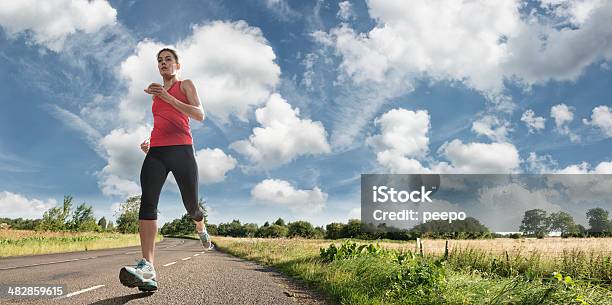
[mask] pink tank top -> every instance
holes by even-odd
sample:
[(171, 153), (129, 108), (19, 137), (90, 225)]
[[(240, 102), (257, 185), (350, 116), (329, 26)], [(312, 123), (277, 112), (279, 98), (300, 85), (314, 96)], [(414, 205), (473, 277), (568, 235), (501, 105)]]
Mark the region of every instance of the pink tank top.
[[(193, 144), (192, 136), (189, 124), (189, 117), (178, 110), (157, 96), (153, 98), (152, 110), (154, 122), (153, 129), (151, 133), (150, 143), (150, 147), (177, 145), (189, 145)], [(188, 100), (186, 96), (180, 88), (181, 81), (176, 81), (167, 92), (183, 103), (188, 104)]]

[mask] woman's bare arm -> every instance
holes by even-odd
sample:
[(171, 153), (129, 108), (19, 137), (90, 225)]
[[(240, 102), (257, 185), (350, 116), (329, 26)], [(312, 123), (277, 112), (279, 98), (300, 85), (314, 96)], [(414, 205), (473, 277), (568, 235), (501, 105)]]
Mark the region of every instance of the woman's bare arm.
[(144, 91), (150, 94), (156, 95), (169, 104), (186, 115), (196, 120), (201, 121), (205, 120), (205, 115), (194, 85), (191, 80), (186, 80), (181, 82), (181, 87), (187, 96), (188, 104), (182, 102), (171, 95), (159, 84), (152, 84)]

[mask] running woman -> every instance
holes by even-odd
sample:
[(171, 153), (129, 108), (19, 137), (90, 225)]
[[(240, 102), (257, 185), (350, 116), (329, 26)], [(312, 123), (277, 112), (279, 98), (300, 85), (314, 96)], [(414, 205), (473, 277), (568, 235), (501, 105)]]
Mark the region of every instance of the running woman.
[(163, 85), (156, 83), (152, 83), (143, 91), (153, 96), (153, 103), (152, 108), (154, 123), (150, 138), (144, 141), (140, 146), (146, 156), (141, 169), (140, 178), (142, 193), (139, 214), (139, 231), (143, 258), (138, 260), (136, 265), (121, 268), (119, 277), (122, 284), (128, 287), (137, 287), (142, 291), (155, 291), (158, 287), (154, 265), (154, 257), (155, 239), (157, 232), (157, 206), (161, 190), (169, 172), (172, 172), (179, 187), (184, 206), (194, 222), (204, 249), (211, 250), (213, 246), (203, 220), (203, 212), (198, 203), (198, 170), (194, 154), (193, 141), (189, 124), (189, 118), (202, 122), (205, 116), (194, 85), (191, 80), (180, 80), (178, 75), (181, 65), (176, 51), (165, 47), (157, 53), (158, 69), (163, 79)]

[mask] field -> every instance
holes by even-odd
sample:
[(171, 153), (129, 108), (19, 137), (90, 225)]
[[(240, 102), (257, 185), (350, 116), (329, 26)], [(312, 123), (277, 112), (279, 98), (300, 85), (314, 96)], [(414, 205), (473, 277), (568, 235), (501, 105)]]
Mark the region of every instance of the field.
[(270, 239), (214, 237), (214, 241), (219, 249), (241, 257), (274, 267), (283, 272), (302, 280), (307, 284), (324, 292), (341, 304), (608, 304), (612, 304), (612, 238), (588, 239), (569, 239), (553, 238), (537, 240), (521, 239), (468, 240), (449, 241), (448, 255), (445, 260), (445, 240), (423, 240), (424, 255), (420, 256), (415, 242), (380, 241), (378, 247), (370, 241), (360, 241), (292, 239)]
[[(0, 257), (54, 253), (101, 249), (123, 247), (140, 245), (138, 234), (103, 233), (87, 232), (76, 233), (74, 232), (43, 232), (24, 230), (5, 230), (0, 230)], [(163, 237), (160, 234), (156, 239), (160, 241)]]
[[(450, 250), (468, 249), (477, 249), (497, 254), (504, 254), (506, 250), (511, 253), (538, 253), (547, 257), (558, 257), (565, 252), (579, 250), (585, 252), (595, 252), (610, 255), (612, 255), (612, 238), (563, 238), (554, 237), (542, 239), (521, 239), (499, 238), (491, 240), (449, 240), (449, 246)], [(423, 240), (424, 252), (435, 254), (443, 254), (445, 249), (445, 240)], [(409, 250), (415, 250), (416, 245), (415, 241), (402, 242), (392, 241), (385, 241), (381, 243), (384, 247)]]

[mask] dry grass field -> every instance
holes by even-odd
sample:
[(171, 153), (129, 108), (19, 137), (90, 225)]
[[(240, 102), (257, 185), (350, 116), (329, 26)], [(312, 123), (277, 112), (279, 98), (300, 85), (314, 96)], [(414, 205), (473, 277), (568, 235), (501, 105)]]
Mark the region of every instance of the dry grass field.
[[(564, 253), (580, 251), (584, 253), (594, 253), (612, 255), (612, 238), (555, 238), (533, 239), (519, 239), (501, 238), (486, 240), (448, 240), (450, 251), (456, 250), (475, 249), (495, 254), (504, 254), (507, 250), (510, 254), (519, 253), (526, 255), (537, 253), (544, 257), (550, 257), (550, 258), (562, 256)], [(422, 240), (425, 255), (426, 254), (443, 254), (445, 250), (445, 240)], [(380, 244), (387, 248), (416, 251), (416, 243), (413, 241), (406, 242), (384, 241)]]
[[(139, 234), (125, 234), (105, 232), (101, 233), (93, 232), (53, 232), (22, 230), (0, 229), (0, 257), (56, 253), (122, 247), (140, 245)], [(160, 234), (156, 240), (160, 240), (163, 238)]]

